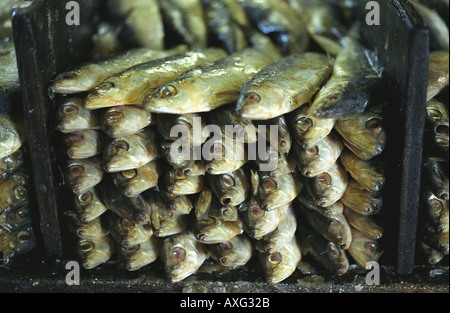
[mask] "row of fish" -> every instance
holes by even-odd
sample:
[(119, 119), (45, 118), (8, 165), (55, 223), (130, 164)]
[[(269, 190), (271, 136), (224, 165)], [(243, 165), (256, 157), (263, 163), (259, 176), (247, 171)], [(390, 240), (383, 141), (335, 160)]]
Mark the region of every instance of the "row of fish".
[(428, 73), (426, 115), (421, 185), (420, 207), (419, 212), (418, 247), (419, 256), (423, 258), (426, 263), (434, 265), (442, 261), (449, 253), (449, 195), (448, 172), (449, 150), (449, 115), (448, 96), (449, 74), (449, 32), (448, 25), (439, 14), (439, 5), (448, 7), (448, 3), (413, 1), (414, 6), (427, 25), (430, 32), (430, 55)]
[(32, 225), (31, 210), (29, 195), (30, 179), (28, 172), (24, 164), (26, 156), (24, 145), (25, 140), (24, 127), (23, 123), (17, 123), (7, 114), (0, 114), (0, 253), (2, 264), (7, 264), (11, 259), (24, 254), (32, 250), (36, 246), (35, 236)]

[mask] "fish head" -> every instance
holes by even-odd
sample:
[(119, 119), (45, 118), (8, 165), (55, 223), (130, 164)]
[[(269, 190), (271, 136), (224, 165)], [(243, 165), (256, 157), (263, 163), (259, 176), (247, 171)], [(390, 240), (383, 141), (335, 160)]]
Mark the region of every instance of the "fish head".
[(216, 245), (216, 251), (218, 258), (219, 263), (224, 266), (233, 267), (244, 265), (250, 258), (252, 254), (252, 245), (250, 241), (244, 237), (236, 236), (228, 241), (220, 243)]
[(98, 84), (98, 77), (94, 74), (95, 70), (96, 70), (102, 73), (103, 69), (99, 65), (91, 64), (90, 66), (92, 69), (91, 75), (85, 75), (82, 69), (65, 72), (61, 74), (55, 79), (51, 88), (53, 92), (63, 94), (70, 94), (76, 91), (80, 92), (90, 90), (94, 86)]
[(281, 215), (279, 211), (283, 209), (281, 207), (274, 210), (270, 211), (263, 210), (259, 204), (255, 201), (251, 203), (243, 214), (243, 220), (245, 224), (246, 231), (250, 237), (256, 239), (260, 239), (265, 235), (275, 230), (280, 222)]
[(332, 242), (328, 242), (326, 246), (324, 252), (323, 250), (320, 256), (324, 258), (324, 262), (330, 270), (340, 276), (344, 274), (348, 271), (349, 267), (349, 262), (345, 254), (345, 251), (338, 247)]
[(240, 95), (237, 102), (236, 111), (236, 116), (241, 119), (258, 120), (265, 120), (276, 116), (276, 104), (277, 99), (273, 97), (263, 97), (263, 91), (259, 90), (246, 91), (244, 90)]
[(165, 268), (168, 275), (171, 278), (172, 282), (178, 282), (196, 272), (197, 270), (204, 261), (206, 257), (205, 250), (203, 246), (195, 241), (195, 237), (190, 234), (182, 234), (173, 236), (166, 239), (163, 243), (161, 251), (161, 257), (164, 263)]
[(377, 261), (383, 252), (380, 247), (377, 241), (369, 238), (359, 231), (352, 229), (352, 243), (349, 251), (356, 262), (362, 266), (365, 266), (368, 262), (373, 261)]

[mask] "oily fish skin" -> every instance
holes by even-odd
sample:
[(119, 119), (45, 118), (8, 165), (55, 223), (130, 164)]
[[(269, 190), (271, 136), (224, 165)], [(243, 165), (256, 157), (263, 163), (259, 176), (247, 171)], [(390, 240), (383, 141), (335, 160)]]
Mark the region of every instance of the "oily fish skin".
[(100, 84), (87, 96), (84, 104), (87, 109), (97, 109), (107, 107), (111, 107), (134, 104), (135, 105), (142, 105), (146, 97), (153, 91), (160, 86), (174, 79), (184, 72), (201, 64), (214, 61), (224, 57), (226, 54), (224, 50), (220, 49), (210, 48), (210, 49), (195, 51), (188, 51), (183, 53), (172, 55), (128, 68), (111, 77), (109, 77)]
[(252, 48), (248, 48), (223, 58), (215, 62), (206, 64), (185, 72), (174, 80), (162, 86), (150, 94), (150, 95), (144, 102), (144, 107), (151, 112), (159, 113), (180, 114), (207, 112), (215, 109), (223, 105), (235, 102), (238, 98), (243, 84), (249, 80), (262, 69), (276, 60), (268, 56), (262, 51)]
[(332, 62), (326, 55), (317, 53), (299, 53), (282, 59), (266, 67), (256, 75), (248, 82), (243, 86), (236, 108), (239, 117), (252, 120), (264, 120), (277, 117), (284, 114), (288, 113), (309, 102), (325, 81), (331, 75), (332, 67)]
[(72, 94), (90, 91), (100, 84), (106, 79), (127, 69), (134, 66), (186, 51), (187, 46), (179, 46), (168, 50), (156, 50), (144, 48), (139, 48), (130, 50), (121, 54), (115, 55), (105, 60), (85, 64), (79, 67), (59, 75), (55, 79), (51, 87), (51, 91), (60, 94)]

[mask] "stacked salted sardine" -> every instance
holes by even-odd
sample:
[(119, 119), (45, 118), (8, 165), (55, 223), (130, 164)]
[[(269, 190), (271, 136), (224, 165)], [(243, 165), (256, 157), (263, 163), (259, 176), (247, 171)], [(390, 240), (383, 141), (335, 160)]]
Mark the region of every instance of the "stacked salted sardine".
[(449, 253), (449, 188), (448, 175), (449, 169), (448, 165), (449, 159), (449, 112), (448, 95), (449, 73), (449, 33), (448, 26), (431, 3), (419, 2), (414, 1), (414, 5), (427, 24), (430, 31), (430, 52), (427, 95), (425, 131), (424, 136), (424, 147), (422, 171), (418, 237), (420, 256), (423, 256), (428, 264), (439, 264)]
[[(210, 260), (218, 271), (244, 266), (254, 257), (263, 270), (267, 282), (275, 284), (291, 276), (305, 257), (339, 275), (345, 274), (349, 266), (348, 254), (364, 268), (367, 261), (377, 260), (381, 252), (377, 242), (384, 232), (371, 216), (380, 211), (382, 204), (380, 193), (384, 183), (383, 165), (377, 158), (383, 151), (386, 139), (382, 115), (383, 103), (377, 103), (370, 98), (372, 89), (380, 80), (382, 72), (373, 53), (365, 48), (352, 36), (346, 36), (329, 1), (220, 0), (159, 1), (163, 19), (183, 38), (178, 46), (166, 50), (160, 46), (132, 49), (60, 74), (51, 84), (60, 101), (58, 130), (65, 134), (65, 181), (75, 203), (64, 212), (71, 220), (71, 229), (78, 239), (78, 251), (84, 267), (93, 268), (109, 260), (116, 251), (126, 270), (137, 270), (160, 258), (171, 281), (180, 281), (197, 272)], [(126, 22), (127, 29), (137, 27), (131, 17)], [(308, 51), (309, 42), (315, 42), (318, 52)], [(157, 1), (135, 1), (141, 4), (154, 5)], [(209, 36), (214, 36), (216, 45), (209, 43)], [(123, 4), (132, 5), (130, 1), (117, 1)], [(180, 11), (186, 17), (179, 21)]]
[(29, 172), (25, 165), (26, 153), (25, 143), (26, 139), (26, 130), (24, 116), (15, 111), (11, 112), (13, 106), (22, 104), (10, 102), (8, 93), (17, 91), (19, 86), (15, 52), (13, 42), (0, 42), (0, 67), (1, 71), (0, 78), (0, 104), (7, 99), (9, 109), (3, 110), (6, 106), (1, 108), (0, 117), (0, 264), (7, 264), (14, 258), (30, 251), (35, 247), (35, 236), (32, 225), (32, 215), (29, 196), (30, 181)]

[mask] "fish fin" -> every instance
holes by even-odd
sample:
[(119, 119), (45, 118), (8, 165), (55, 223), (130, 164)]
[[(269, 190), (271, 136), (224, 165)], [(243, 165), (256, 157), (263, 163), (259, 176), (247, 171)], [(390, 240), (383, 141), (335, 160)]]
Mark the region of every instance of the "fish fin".
[(195, 210), (195, 215), (197, 219), (197, 220), (201, 220), (204, 215), (208, 212), (211, 205), (212, 199), (212, 195), (211, 190), (207, 189), (203, 189), (205, 190), (202, 190), (194, 206)]
[(258, 188), (259, 183), (259, 179), (258, 174), (256, 171), (251, 170), (251, 181), (252, 195), (256, 196)]

